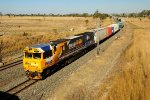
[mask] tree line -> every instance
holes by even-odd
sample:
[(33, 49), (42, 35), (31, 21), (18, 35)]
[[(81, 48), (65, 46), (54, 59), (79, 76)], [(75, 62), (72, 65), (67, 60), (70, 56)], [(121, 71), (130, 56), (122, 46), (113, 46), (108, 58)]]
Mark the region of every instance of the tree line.
[(119, 17), (136, 17), (134, 18), (139, 17), (149, 17), (150, 19), (150, 10), (143, 10), (143, 11), (136, 13), (128, 13), (116, 14), (112, 14)]
[(42, 13), (34, 14), (10, 14), (12, 13), (6, 14), (2, 14), (2, 12), (0, 12), (0, 16), (7, 16), (11, 17), (20, 16), (41, 16), (45, 17), (48, 16), (61, 17), (88, 17), (99, 18), (103, 20), (104, 19), (108, 17), (109, 15), (110, 14), (100, 13), (97, 9), (93, 14), (85, 13), (78, 13), (64, 14), (52, 14), (54, 13), (46, 14), (40, 14)]
[[(7, 16), (12, 17), (15, 16), (13, 17), (18, 16), (41, 16), (46, 17), (47, 16), (51, 16), (62, 17), (60, 16), (65, 17), (90, 17), (104, 19), (107, 17), (112, 17), (110, 15), (105, 13), (100, 13), (97, 9), (93, 14), (85, 13), (78, 13), (64, 14), (52, 14), (54, 13), (46, 14), (40, 14), (42, 13), (34, 14), (14, 14), (8, 13), (10, 14), (4, 14), (1, 12), (0, 11), (0, 16)], [(138, 13), (126, 13), (116, 14), (112, 14), (113, 16), (122, 17), (150, 17), (150, 10), (144, 10)]]

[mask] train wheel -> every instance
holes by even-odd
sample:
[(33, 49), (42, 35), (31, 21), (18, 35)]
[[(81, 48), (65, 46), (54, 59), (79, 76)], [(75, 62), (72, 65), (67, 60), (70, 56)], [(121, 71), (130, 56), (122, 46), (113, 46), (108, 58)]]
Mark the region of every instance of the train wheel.
[(72, 58), (68, 59), (68, 63), (69, 65), (72, 61)]
[(68, 61), (67, 60), (64, 62), (64, 66), (68, 65)]

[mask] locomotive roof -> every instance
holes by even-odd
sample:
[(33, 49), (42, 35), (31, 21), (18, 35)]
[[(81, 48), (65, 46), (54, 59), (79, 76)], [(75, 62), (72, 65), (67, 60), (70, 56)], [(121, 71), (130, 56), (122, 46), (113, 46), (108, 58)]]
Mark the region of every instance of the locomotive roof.
[(57, 39), (59, 40), (51, 41), (50, 42), (51, 45), (56, 45), (63, 42), (67, 41), (67, 39)]
[(43, 50), (44, 51), (49, 51), (50, 49), (50, 44), (38, 44), (30, 47), (33, 48), (39, 48)]

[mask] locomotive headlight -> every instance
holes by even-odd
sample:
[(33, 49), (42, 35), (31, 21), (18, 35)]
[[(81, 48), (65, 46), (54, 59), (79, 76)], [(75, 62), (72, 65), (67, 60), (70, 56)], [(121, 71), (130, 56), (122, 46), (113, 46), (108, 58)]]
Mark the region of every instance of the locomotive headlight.
[(30, 63), (29, 62), (25, 62), (25, 65), (30, 65)]
[(26, 62), (25, 65), (38, 67), (38, 63), (34, 62)]
[(31, 67), (32, 66), (38, 67), (38, 64), (36, 63), (31, 63)]

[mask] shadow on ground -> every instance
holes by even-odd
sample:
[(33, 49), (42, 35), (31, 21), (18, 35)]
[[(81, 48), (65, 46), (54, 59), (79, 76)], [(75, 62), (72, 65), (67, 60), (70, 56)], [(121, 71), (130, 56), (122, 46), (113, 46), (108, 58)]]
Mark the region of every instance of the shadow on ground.
[(0, 100), (10, 100), (9, 98), (11, 98), (11, 100), (15, 100), (20, 100), (18, 96), (11, 94), (9, 94), (5, 92), (0, 91)]

